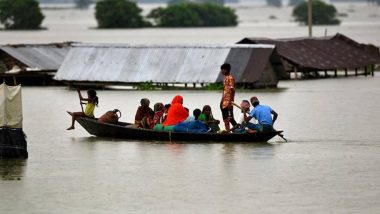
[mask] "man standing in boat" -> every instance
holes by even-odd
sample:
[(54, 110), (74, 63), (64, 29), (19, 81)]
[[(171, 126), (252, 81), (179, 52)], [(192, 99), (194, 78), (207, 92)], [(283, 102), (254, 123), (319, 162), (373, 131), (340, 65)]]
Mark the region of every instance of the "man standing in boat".
[(231, 64), (225, 63), (221, 66), (221, 72), (224, 76), (223, 89), (222, 100), (221, 98), (220, 106), (225, 127), (225, 130), (229, 132), (230, 130), (230, 123), (234, 126), (236, 125), (236, 121), (234, 120), (233, 111), (233, 107), (232, 102), (234, 101), (235, 89), (235, 81), (233, 77), (230, 72), (231, 68)]

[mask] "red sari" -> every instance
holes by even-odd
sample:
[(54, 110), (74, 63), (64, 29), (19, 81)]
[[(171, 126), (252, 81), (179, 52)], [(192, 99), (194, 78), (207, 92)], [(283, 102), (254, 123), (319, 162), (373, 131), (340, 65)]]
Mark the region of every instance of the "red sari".
[(170, 126), (178, 124), (180, 122), (184, 122), (182, 121), (186, 120), (189, 115), (189, 112), (182, 106), (183, 100), (182, 96), (178, 95), (174, 97), (172, 101), (171, 106), (168, 111), (167, 117), (163, 124), (165, 126)]

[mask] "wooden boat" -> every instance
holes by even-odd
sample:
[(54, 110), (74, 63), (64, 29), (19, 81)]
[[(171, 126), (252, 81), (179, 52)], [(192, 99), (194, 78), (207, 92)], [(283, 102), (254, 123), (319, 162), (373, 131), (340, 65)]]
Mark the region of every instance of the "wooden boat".
[(138, 140), (146, 140), (169, 141), (182, 141), (203, 142), (207, 141), (215, 143), (218, 142), (266, 142), (275, 136), (280, 134), (283, 131), (264, 132), (249, 134), (248, 133), (242, 134), (237, 134), (233, 133), (229, 134), (211, 133), (191, 133), (177, 132), (157, 131), (148, 129), (136, 128), (127, 125), (132, 125), (129, 123), (119, 122), (115, 124), (98, 122), (98, 120), (94, 118), (82, 117), (77, 117), (76, 120), (87, 132), (93, 135), (100, 137), (108, 137), (125, 139)]

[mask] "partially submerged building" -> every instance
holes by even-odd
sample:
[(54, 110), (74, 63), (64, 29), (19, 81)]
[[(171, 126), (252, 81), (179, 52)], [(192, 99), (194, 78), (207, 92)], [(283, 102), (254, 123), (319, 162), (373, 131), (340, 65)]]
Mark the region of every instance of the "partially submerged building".
[(232, 66), (232, 72), (237, 83), (251, 88), (262, 87), (276, 87), (278, 82), (278, 75), (268, 61), (274, 50), (274, 45), (210, 45), (188, 46), (175, 45), (169, 46), (143, 46), (100, 44), (74, 44), (70, 50), (54, 78), (56, 80), (63, 81), (69, 84), (103, 85), (131, 85), (149, 82), (160, 85), (164, 84), (205, 84), (222, 82), (223, 78), (220, 73), (220, 65), (224, 63), (230, 63)]
[(271, 63), (274, 68), (289, 73), (293, 72), (296, 74), (300, 71), (304, 76), (315, 75), (319, 75), (319, 71), (324, 71), (326, 75), (328, 71), (335, 73), (334, 76), (337, 76), (337, 71), (344, 71), (344, 75), (347, 76), (349, 71), (355, 75), (362, 74), (373, 74), (374, 66), (376, 64), (380, 64), (380, 57), (379, 48), (372, 45), (361, 44), (341, 34), (337, 34), (331, 37), (309, 38), (296, 38), (280, 39), (258, 38), (245, 38), (238, 42), (238, 44), (271, 44), (276, 46), (274, 55), (280, 56), (271, 59)]
[(24, 85), (41, 85), (54, 84), (57, 82), (51, 79), (53, 77), (63, 61), (70, 48), (70, 43), (59, 43), (55, 44), (30, 44), (8, 45), (0, 45), (0, 78), (9, 84), (20, 83)]

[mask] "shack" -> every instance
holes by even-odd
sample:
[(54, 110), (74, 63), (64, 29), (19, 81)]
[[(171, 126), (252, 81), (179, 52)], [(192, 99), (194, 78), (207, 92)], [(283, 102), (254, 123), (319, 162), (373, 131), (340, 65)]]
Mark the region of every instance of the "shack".
[(168, 86), (179, 84), (186, 86), (189, 84), (194, 86), (222, 82), (223, 78), (220, 73), (220, 65), (226, 62), (232, 64), (232, 72), (237, 83), (246, 87), (252, 88), (265, 87), (276, 87), (278, 82), (278, 75), (268, 61), (273, 52), (274, 45), (198, 45), (188, 46), (174, 45), (152, 46), (116, 44), (73, 44), (70, 50), (54, 78), (55, 80), (62, 81), (71, 85), (77, 85), (82, 84), (96, 86), (119, 85), (134, 85), (144, 83), (149, 83), (159, 86), (163, 85)]
[(46, 85), (57, 84), (57, 82), (52, 79), (58, 69), (63, 61), (70, 48), (70, 43), (57, 43), (55, 44), (30, 44), (8, 45), (0, 45), (0, 77), (2, 81), (11, 84), (20, 83), (24, 85)]
[(275, 39), (263, 38), (245, 38), (238, 42), (238, 44), (271, 44), (276, 46), (275, 52), (281, 57), (279, 58), (272, 58), (271, 61), (272, 66), (288, 73), (294, 73), (295, 78), (298, 78), (299, 71), (303, 77), (321, 77), (320, 72), (324, 73), (324, 77), (328, 77), (328, 72), (332, 72), (334, 77), (337, 77), (339, 70), (344, 76), (353, 75), (373, 75), (375, 65), (380, 63), (380, 55), (379, 48), (372, 45), (362, 44), (351, 39), (344, 35), (338, 33), (334, 36), (328, 37), (302, 38)]

